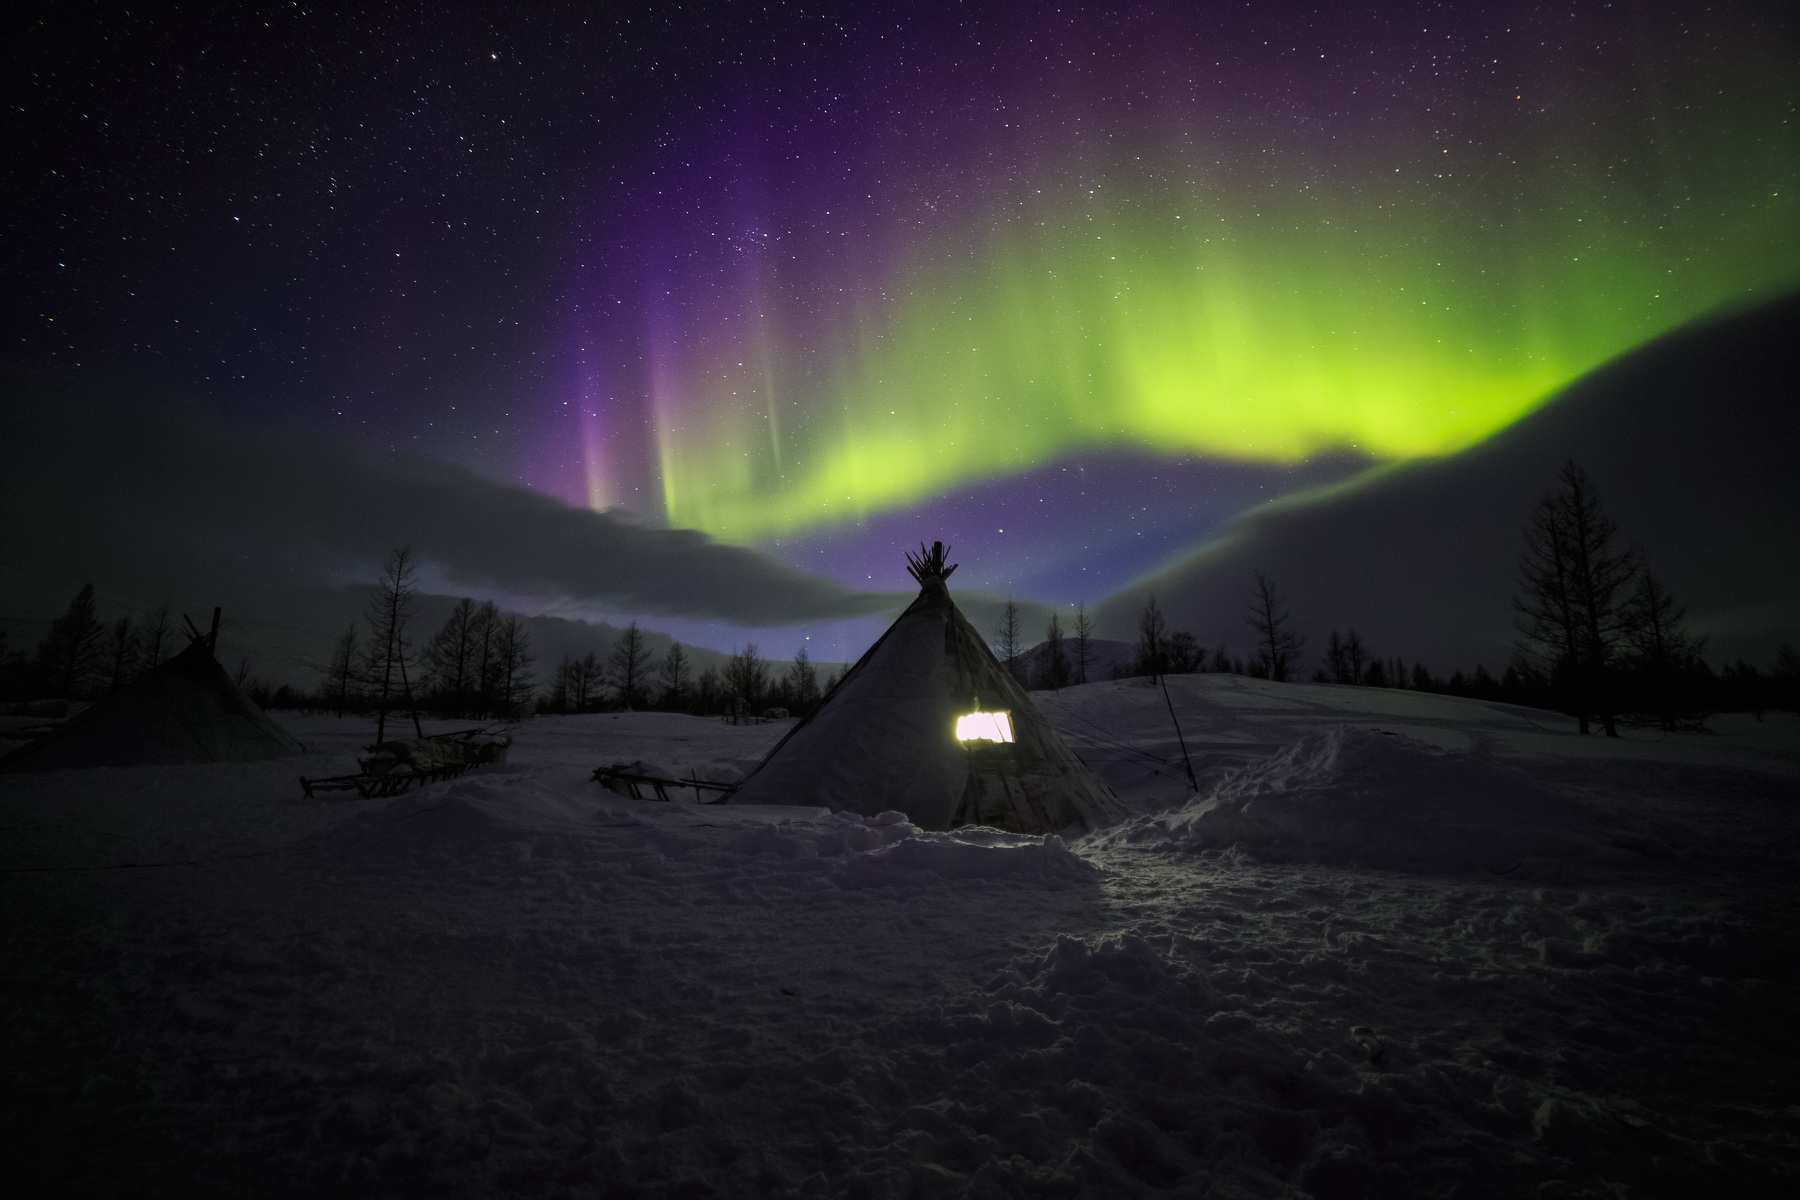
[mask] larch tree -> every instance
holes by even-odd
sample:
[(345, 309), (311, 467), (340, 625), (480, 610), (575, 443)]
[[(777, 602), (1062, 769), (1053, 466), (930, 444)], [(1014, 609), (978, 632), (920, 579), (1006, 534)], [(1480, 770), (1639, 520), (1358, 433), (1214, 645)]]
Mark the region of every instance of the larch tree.
[(723, 681), (724, 688), (734, 708), (734, 715), (743, 718), (752, 717), (768, 689), (767, 663), (760, 657), (757, 646), (753, 643), (747, 644), (728, 660)]
[(526, 705), (533, 689), (530, 667), (536, 661), (531, 650), (528, 632), (523, 621), (515, 615), (508, 615), (498, 623), (491, 639), (493, 650), (491, 658), (495, 668), (496, 697), (501, 715), (511, 719)]
[(1065, 641), (1058, 613), (1052, 612), (1045, 633), (1045, 652), (1041, 675), (1038, 681), (1039, 685), (1055, 690), (1069, 685), (1073, 677), (1073, 671), (1065, 649)]
[(110, 628), (106, 642), (105, 657), (109, 673), (109, 694), (115, 693), (129, 682), (136, 670), (141, 656), (140, 637), (130, 617), (122, 615)]
[(174, 628), (169, 604), (165, 601), (140, 624), (140, 670), (146, 671), (154, 669), (162, 663), (173, 640)]
[(1022, 643), (1024, 635), (1019, 609), (1009, 595), (995, 624), (993, 649), (995, 654), (1007, 671), (1015, 680), (1019, 679), (1019, 658), (1023, 648)]
[(787, 691), (796, 715), (804, 715), (818, 704), (820, 697), (816, 669), (803, 645), (797, 650), (787, 677)]
[(1632, 597), (1628, 635), (1636, 668), (1651, 706), (1663, 730), (1678, 730), (1682, 718), (1689, 715), (1692, 706), (1684, 702), (1682, 681), (1694, 671), (1706, 639), (1692, 636), (1685, 627), (1686, 605), (1679, 603), (1660, 578), (1646, 566), (1641, 572)]
[(1088, 670), (1092, 659), (1093, 621), (1085, 609), (1085, 604), (1077, 604), (1072, 629), (1074, 649), (1073, 664), (1076, 683), (1083, 684), (1088, 683)]
[[(392, 549), (384, 562), (364, 614), (371, 631), (367, 650), (370, 681), (378, 706), (377, 745), (384, 740), (386, 718), (390, 702), (404, 695), (410, 704), (412, 699), (406, 665), (412, 646), (407, 636), (407, 625), (414, 611), (417, 567), (409, 546)], [(423, 737), (415, 705), (412, 712), (416, 736)]]
[(88, 689), (100, 665), (104, 630), (97, 616), (97, 605), (94, 586), (90, 583), (82, 587), (63, 614), (53, 622), (47, 638), (38, 646), (37, 659), (47, 692), (51, 695), (74, 697)]
[(432, 638), (426, 650), (426, 658), (434, 691), (452, 712), (463, 712), (468, 707), (470, 694), (477, 689), (479, 674), (479, 655), (484, 622), (482, 610), (471, 598), (461, 598), (452, 609), (444, 624)]
[(1631, 625), (1631, 586), (1637, 573), (1638, 555), (1616, 545), (1617, 525), (1606, 513), (1589, 477), (1570, 459), (1559, 473), (1560, 488), (1539, 501), (1526, 526), (1520, 591), (1514, 602), (1520, 629), (1533, 653), (1570, 695), (1581, 732), (1588, 733), (1596, 718), (1608, 737), (1618, 737), (1611, 687), (1614, 661)]
[(1291, 630), (1287, 597), (1259, 570), (1255, 575), (1255, 585), (1246, 620), (1257, 633), (1257, 657), (1269, 679), (1279, 682), (1287, 680), (1303, 646), (1303, 639)]
[(1153, 593), (1147, 598), (1138, 620), (1138, 639), (1136, 651), (1136, 668), (1138, 673), (1150, 676), (1153, 682), (1159, 680), (1168, 671), (1168, 633), (1166, 619)]
[(358, 642), (355, 623), (351, 622), (334, 644), (332, 656), (327, 669), (327, 699), (338, 715), (342, 717), (351, 700), (357, 682)]
[(687, 653), (681, 643), (673, 640), (658, 669), (659, 679), (662, 686), (662, 706), (668, 709), (678, 710), (684, 706), (690, 689), (691, 667)]
[(628, 710), (635, 710), (645, 706), (651, 654), (644, 636), (634, 620), (616, 639), (608, 657), (608, 664), (621, 706)]

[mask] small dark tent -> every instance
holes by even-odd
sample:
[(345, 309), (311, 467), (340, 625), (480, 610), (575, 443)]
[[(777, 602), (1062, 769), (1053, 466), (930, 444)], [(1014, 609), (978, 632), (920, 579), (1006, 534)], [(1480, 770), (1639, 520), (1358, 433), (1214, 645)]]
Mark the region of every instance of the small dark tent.
[(922, 587), (917, 599), (849, 671), (817, 709), (792, 729), (729, 796), (726, 803), (816, 805), (868, 815), (898, 809), (923, 828), (939, 830), (980, 824), (1025, 833), (1046, 833), (1077, 826), (1096, 828), (1124, 815), (1121, 804), (1060, 739), (949, 596), (942, 543), (908, 557), (909, 571)]
[(267, 760), (300, 754), (304, 748), (236, 686), (215, 658), (216, 619), (213, 634), (193, 637), (190, 646), (116, 694), (96, 704), (0, 759), (0, 771), (23, 772), (70, 768), (176, 763)]

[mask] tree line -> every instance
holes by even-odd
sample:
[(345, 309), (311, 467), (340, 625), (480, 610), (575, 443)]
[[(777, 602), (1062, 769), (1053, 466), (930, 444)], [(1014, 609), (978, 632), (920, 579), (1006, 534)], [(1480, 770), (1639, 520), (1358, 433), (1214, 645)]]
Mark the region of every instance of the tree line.
[(511, 720), (529, 712), (558, 714), (654, 710), (751, 719), (777, 708), (801, 716), (819, 704), (823, 691), (817, 669), (803, 648), (784, 672), (762, 657), (754, 643), (746, 644), (721, 666), (695, 670), (691, 651), (676, 640), (659, 658), (635, 621), (621, 631), (606, 654), (566, 655), (540, 680), (526, 622), (491, 603), (460, 598), (439, 630), (417, 647), (411, 631), (417, 568), (407, 548), (389, 554), (365, 611), (365, 630), (352, 625), (338, 638), (323, 686), (324, 706), (339, 712), (376, 710), (378, 717), (403, 703), (439, 717)]
[(101, 620), (95, 587), (90, 582), (82, 587), (31, 653), (9, 650), (5, 633), (0, 630), (0, 698), (11, 701), (50, 697), (83, 700), (99, 699), (118, 691), (187, 646), (166, 603), (146, 616), (123, 615), (110, 621)]
[[(1564, 712), (1576, 718), (1581, 731), (1616, 735), (1623, 719), (1673, 730), (1696, 727), (1708, 712), (1800, 709), (1800, 654), (1783, 645), (1770, 671), (1741, 660), (1715, 668), (1704, 659), (1705, 640), (1687, 628), (1685, 607), (1651, 566), (1643, 548), (1621, 543), (1617, 523), (1607, 514), (1589, 476), (1571, 460), (1559, 472), (1556, 488), (1539, 500), (1526, 521), (1515, 606), (1519, 638), (1512, 660), (1497, 678), (1483, 665), (1439, 678), (1423, 664), (1377, 653), (1355, 629), (1331, 629), (1310, 677), (1313, 682), (1410, 689), (1498, 700)], [(1288, 682), (1302, 677), (1305, 638), (1294, 626), (1287, 596), (1268, 577), (1256, 572), (1243, 615), (1252, 635), (1248, 656), (1238, 658), (1224, 642), (1207, 650), (1191, 633), (1171, 627), (1153, 594), (1139, 612), (1133, 656), (1107, 673), (1113, 678), (1218, 671)], [(1050, 689), (1088, 681), (1093, 627), (1085, 609), (1077, 607), (1073, 637), (1066, 637), (1055, 614), (1038, 649), (1026, 654), (1017, 606), (1009, 599), (994, 629), (993, 649), (1004, 665), (1028, 688)]]

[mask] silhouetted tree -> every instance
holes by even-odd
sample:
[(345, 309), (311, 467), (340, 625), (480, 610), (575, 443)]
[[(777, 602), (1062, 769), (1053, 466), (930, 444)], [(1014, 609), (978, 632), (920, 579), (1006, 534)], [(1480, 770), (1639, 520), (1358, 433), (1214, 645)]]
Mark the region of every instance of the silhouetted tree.
[(129, 681), (136, 670), (141, 653), (139, 637), (130, 616), (122, 616), (112, 625), (106, 645), (105, 656), (109, 670), (109, 694), (115, 693)]
[(796, 716), (804, 715), (819, 703), (820, 696), (816, 671), (804, 646), (797, 651), (787, 676), (785, 689), (789, 706)]
[(1678, 603), (1662, 582), (1647, 566), (1642, 570), (1629, 607), (1627, 635), (1633, 654), (1633, 666), (1644, 698), (1664, 730), (1676, 730), (1696, 707), (1684, 694), (1692, 690), (1682, 685), (1695, 674), (1694, 669), (1705, 640), (1691, 636), (1685, 627), (1686, 606)]
[(1019, 657), (1022, 647), (1023, 631), (1019, 610), (1009, 595), (995, 624), (994, 653), (1008, 672), (1015, 680), (1019, 679)]
[(734, 718), (744, 719), (755, 715), (768, 689), (767, 664), (760, 656), (755, 643), (748, 643), (728, 660), (723, 683), (728, 698), (732, 706)]
[(1077, 604), (1072, 630), (1073, 635), (1072, 640), (1074, 649), (1073, 664), (1076, 683), (1083, 684), (1088, 683), (1088, 673), (1092, 658), (1091, 642), (1093, 637), (1093, 623), (1091, 617), (1086, 613), (1085, 604)]
[(333, 653), (326, 674), (326, 698), (339, 717), (343, 717), (357, 682), (358, 644), (356, 628), (352, 621), (334, 644)]
[(569, 699), (574, 712), (586, 712), (600, 704), (599, 692), (604, 683), (605, 673), (593, 652), (589, 651), (571, 664), (569, 684)]
[(172, 646), (175, 632), (169, 605), (166, 601), (141, 622), (139, 667), (140, 671), (152, 670), (161, 664)]
[[(366, 648), (369, 681), (374, 691), (378, 709), (377, 745), (385, 739), (385, 722), (390, 702), (403, 695), (411, 704), (412, 698), (407, 666), (412, 646), (407, 636), (407, 625), (414, 611), (417, 567), (409, 547), (392, 549), (384, 562), (364, 614), (372, 632)], [(413, 713), (416, 736), (423, 737), (415, 706)]]
[(1597, 717), (1609, 738), (1618, 736), (1610, 686), (1613, 660), (1629, 626), (1629, 589), (1637, 570), (1637, 555), (1615, 548), (1616, 523), (1607, 515), (1586, 474), (1570, 459), (1559, 472), (1560, 489), (1540, 500), (1525, 530), (1526, 550), (1521, 562), (1521, 591), (1515, 602), (1521, 632), (1554, 679), (1566, 681), (1581, 731), (1588, 732), (1591, 719)]
[(1206, 656), (1193, 634), (1183, 630), (1175, 630), (1168, 635), (1165, 644), (1165, 660), (1168, 673), (1179, 674), (1195, 672), (1203, 667)]
[(615, 640), (608, 658), (608, 665), (620, 705), (627, 710), (635, 710), (646, 706), (651, 654), (646, 639), (634, 620)]
[(1257, 662), (1251, 666), (1251, 674), (1257, 674), (1256, 666), (1260, 664), (1264, 676), (1278, 682), (1287, 680), (1304, 640), (1290, 630), (1286, 596), (1259, 570), (1255, 575), (1255, 587), (1246, 620), (1258, 635)]
[(663, 690), (662, 704), (665, 709), (678, 710), (686, 704), (690, 683), (691, 669), (686, 651), (679, 642), (672, 642), (659, 667), (659, 675)]
[(1137, 674), (1150, 676), (1155, 682), (1167, 671), (1166, 620), (1153, 594), (1148, 596), (1139, 617), (1135, 669)]
[(83, 586), (62, 615), (53, 622), (48, 635), (38, 648), (37, 657), (39, 668), (47, 694), (74, 697), (87, 692), (101, 663), (103, 628), (97, 617), (97, 604), (92, 583)]
[(471, 694), (481, 690), (480, 654), (482, 640), (490, 617), (471, 598), (461, 598), (452, 609), (444, 624), (431, 640), (426, 651), (426, 661), (433, 689), (440, 697), (439, 703), (458, 713), (466, 712), (470, 706)]
[(508, 615), (498, 622), (492, 638), (493, 652), (491, 658), (496, 670), (496, 695), (498, 711), (504, 717), (510, 718), (517, 715), (529, 702), (534, 687), (530, 670), (535, 659), (531, 651), (528, 632), (523, 621), (515, 615)]
[(695, 681), (693, 707), (694, 712), (709, 714), (718, 712), (724, 702), (724, 691), (719, 672), (713, 667), (709, 666), (702, 670)]
[(1057, 690), (1068, 685), (1073, 677), (1073, 671), (1064, 647), (1064, 639), (1058, 614), (1052, 612), (1046, 630), (1044, 662), (1039, 682), (1041, 686)]
[(1326, 649), (1326, 667), (1329, 673), (1330, 681), (1342, 684), (1363, 684), (1369, 671), (1367, 646), (1352, 627), (1346, 635), (1340, 635), (1335, 629), (1330, 632)]

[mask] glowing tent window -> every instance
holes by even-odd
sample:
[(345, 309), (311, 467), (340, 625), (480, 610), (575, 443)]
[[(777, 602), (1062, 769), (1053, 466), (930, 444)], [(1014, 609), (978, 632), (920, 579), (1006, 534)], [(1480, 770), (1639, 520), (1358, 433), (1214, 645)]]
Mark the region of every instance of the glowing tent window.
[(961, 742), (986, 741), (1000, 743), (1012, 743), (1014, 739), (1009, 713), (1005, 711), (991, 712), (979, 711), (957, 718), (956, 736)]

